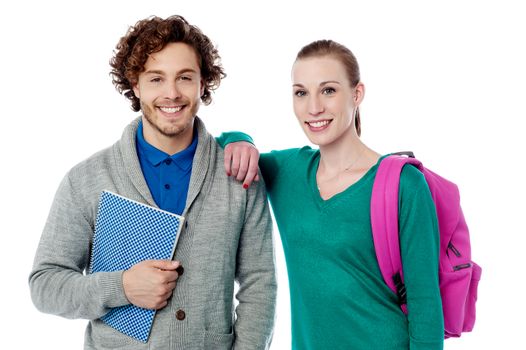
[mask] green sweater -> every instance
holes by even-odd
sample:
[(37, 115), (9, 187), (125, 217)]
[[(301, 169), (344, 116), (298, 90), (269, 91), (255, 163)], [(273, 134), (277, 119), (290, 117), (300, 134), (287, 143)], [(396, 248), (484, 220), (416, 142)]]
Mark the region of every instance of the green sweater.
[(375, 255), (370, 222), (370, 201), (377, 165), (373, 166), (359, 181), (326, 201), (321, 198), (316, 183), (316, 173), (320, 157), (320, 151), (306, 147), (262, 154), (259, 163), (282, 240), (289, 278), (292, 320), (292, 349), (382, 349), (443, 349), (443, 319), (438, 281), (438, 257), (439, 241), (436, 214), (429, 190), (422, 174), (412, 166), (405, 167), (401, 175), (400, 192), (400, 242), (404, 269), (409, 316), (404, 316), (397, 303), (397, 298), (383, 281)]

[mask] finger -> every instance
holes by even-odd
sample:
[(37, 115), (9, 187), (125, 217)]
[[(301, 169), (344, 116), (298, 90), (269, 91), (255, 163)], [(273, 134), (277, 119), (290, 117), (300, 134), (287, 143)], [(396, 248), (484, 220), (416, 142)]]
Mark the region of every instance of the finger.
[(165, 300), (169, 298), (172, 294), (174, 289), (175, 289), (176, 284), (175, 282), (171, 282), (171, 283), (164, 284), (161, 288), (162, 288), (157, 295), (157, 298), (160, 300)]
[(254, 181), (258, 182), (260, 179), (259, 173), (255, 175), (257, 176), (254, 178)]
[(179, 275), (177, 272), (178, 271), (168, 271), (164, 270), (166, 271), (162, 271), (161, 283), (165, 283), (166, 284), (175, 282), (178, 279)]
[(160, 301), (164, 301), (171, 297), (175, 288), (175, 283), (174, 283), (170, 285), (168, 285), (168, 284), (164, 286), (164, 292), (159, 294), (156, 298)]
[(231, 166), (230, 171), (231, 169), (231, 176), (237, 177), (240, 165), (240, 160), (241, 156), (238, 151), (237, 153), (232, 155)]
[(170, 291), (173, 291), (174, 290), (176, 286), (176, 282), (174, 281), (175, 282), (171, 282), (167, 283), (167, 285)]
[(240, 161), (239, 168), (236, 178), (239, 181), (243, 181), (246, 177), (247, 172), (249, 168), (250, 158), (250, 154), (249, 150), (245, 150), (241, 153), (240, 157)]
[(151, 260), (150, 262), (150, 266), (158, 269), (163, 270), (171, 271), (176, 269), (180, 266), (180, 262), (179, 261), (165, 260)]
[(243, 186), (244, 188), (248, 188), (252, 183), (257, 175), (258, 170), (257, 163), (251, 158), (246, 176), (245, 177)]
[(225, 148), (224, 153), (224, 165), (227, 176), (231, 176), (231, 165), (233, 154), (232, 156), (231, 148), (228, 144)]
[(167, 300), (163, 300), (165, 301), (156, 304), (152, 309), (157, 310), (159, 310), (165, 307), (167, 304), (168, 303)]

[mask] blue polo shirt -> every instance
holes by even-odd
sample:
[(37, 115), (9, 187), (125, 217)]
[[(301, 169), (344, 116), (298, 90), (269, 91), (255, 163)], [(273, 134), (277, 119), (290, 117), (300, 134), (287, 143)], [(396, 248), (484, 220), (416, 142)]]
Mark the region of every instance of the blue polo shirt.
[(192, 142), (187, 148), (173, 155), (170, 155), (158, 149), (151, 145), (144, 139), (142, 122), (140, 122), (137, 132), (136, 140), (138, 156), (143, 174), (155, 202), (162, 209), (177, 214), (181, 215), (185, 207), (192, 167), (193, 160), (197, 146), (197, 131), (195, 130)]

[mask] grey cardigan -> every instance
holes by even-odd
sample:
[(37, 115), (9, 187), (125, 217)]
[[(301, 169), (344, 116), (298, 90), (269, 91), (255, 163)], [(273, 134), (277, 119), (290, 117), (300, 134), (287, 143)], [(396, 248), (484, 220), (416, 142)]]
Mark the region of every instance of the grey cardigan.
[[(81, 318), (90, 320), (85, 333), (85, 349), (266, 349), (270, 345), (274, 321), (276, 290), (272, 227), (264, 186), (261, 181), (246, 190), (234, 180), (226, 176), (223, 164), (223, 151), (207, 131), (201, 121), (196, 117), (198, 144), (194, 159), (184, 216), (187, 224), (179, 239), (175, 255), (185, 269), (167, 306), (157, 312), (148, 343), (142, 343), (116, 331), (98, 320), (112, 308), (128, 304), (122, 285), (122, 271), (84, 274), (88, 266), (99, 197), (102, 190), (109, 190), (137, 201), (156, 206), (143, 176), (136, 151), (136, 134), (139, 118), (125, 128), (121, 139), (112, 146), (95, 154), (70, 170), (59, 186), (37, 250), (29, 282), (33, 302), (40, 311), (70, 318)], [(240, 284), (236, 294), (238, 305), (234, 308), (234, 280)], [(182, 320), (175, 318), (177, 310), (183, 310), (187, 316)]]

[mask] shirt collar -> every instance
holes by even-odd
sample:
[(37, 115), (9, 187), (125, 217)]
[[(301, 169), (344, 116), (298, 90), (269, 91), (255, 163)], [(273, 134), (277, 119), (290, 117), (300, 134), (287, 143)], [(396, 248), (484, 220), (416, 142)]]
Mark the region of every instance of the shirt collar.
[(139, 153), (150, 163), (154, 166), (158, 166), (162, 162), (169, 158), (171, 158), (175, 165), (179, 167), (182, 170), (188, 170), (191, 168), (197, 145), (197, 130), (194, 130), (192, 143), (185, 149), (171, 156), (148, 143), (144, 138), (143, 133), (143, 126), (141, 121), (138, 126), (137, 133), (137, 144)]

